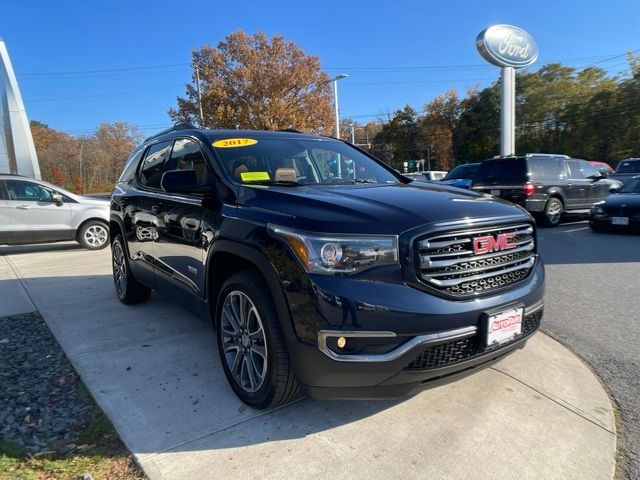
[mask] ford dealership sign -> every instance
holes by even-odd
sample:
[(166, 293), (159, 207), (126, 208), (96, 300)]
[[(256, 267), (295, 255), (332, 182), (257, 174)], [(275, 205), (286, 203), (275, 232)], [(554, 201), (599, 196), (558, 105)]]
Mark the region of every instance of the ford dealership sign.
[(532, 37), (525, 31), (517, 27), (508, 25), (494, 25), (484, 30), (478, 34), (476, 41), (477, 48), (481, 55), (489, 62), (497, 66), (504, 67), (524, 67), (530, 65), (536, 61), (538, 55), (538, 51), (536, 43)]

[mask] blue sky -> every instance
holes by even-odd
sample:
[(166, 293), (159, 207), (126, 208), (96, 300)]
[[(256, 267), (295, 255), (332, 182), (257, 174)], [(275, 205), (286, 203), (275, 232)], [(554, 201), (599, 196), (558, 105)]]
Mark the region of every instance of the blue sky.
[(249, 32), (281, 33), (311, 54), (317, 55), (330, 74), (349, 73), (349, 78), (340, 81), (340, 113), (363, 122), (407, 104), (418, 107), (451, 87), (462, 91), (474, 84), (485, 86), (498, 76), (498, 69), (489, 65), (477, 53), (474, 43), (477, 32), (494, 23), (509, 23), (522, 27), (534, 36), (540, 49), (538, 65), (555, 60), (578, 67), (596, 63), (614, 73), (626, 69), (625, 58), (610, 58), (640, 47), (637, 31), (640, 4), (637, 0), (599, 1), (426, 1), (310, 2), (292, 1), (198, 2), (110, 0), (106, 2), (34, 1), (24, 0), (3, 3), (0, 19), (0, 36), (6, 41), (20, 85), (29, 118), (39, 120), (55, 128), (75, 134), (88, 133), (101, 123), (123, 120), (140, 125), (149, 134), (170, 125), (166, 111), (184, 91), (184, 85), (190, 78), (191, 50), (207, 43), (214, 45), (237, 27)]

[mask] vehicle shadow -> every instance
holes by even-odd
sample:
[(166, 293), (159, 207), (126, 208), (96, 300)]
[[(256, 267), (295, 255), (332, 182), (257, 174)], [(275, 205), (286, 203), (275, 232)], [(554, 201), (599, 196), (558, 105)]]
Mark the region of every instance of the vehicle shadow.
[(36, 306), (90, 392), (112, 422), (129, 449), (138, 455), (166, 452), (222, 449), (301, 438), (351, 423), (356, 423), (400, 403), (405, 400), (354, 401), (318, 401), (302, 397), (291, 404), (266, 412), (249, 408), (234, 395), (223, 372), (214, 334), (210, 326), (155, 293), (143, 305), (125, 306), (116, 299), (111, 274), (45, 277), (29, 276), (22, 279), (27, 292), (36, 299)]
[(50, 243), (38, 244), (16, 245), (0, 245), (0, 254), (11, 255), (27, 254), (31, 253), (48, 252), (68, 251), (75, 250), (82, 250), (83, 248), (79, 243), (72, 241), (70, 242)]

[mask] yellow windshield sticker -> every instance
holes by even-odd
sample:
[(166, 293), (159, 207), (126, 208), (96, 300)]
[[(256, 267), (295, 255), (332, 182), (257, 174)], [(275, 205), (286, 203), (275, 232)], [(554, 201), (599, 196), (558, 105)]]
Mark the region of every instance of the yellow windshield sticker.
[(248, 138), (231, 138), (229, 139), (224, 139), (218, 140), (213, 143), (213, 146), (217, 148), (228, 148), (243, 147), (258, 144), (257, 140)]
[(240, 175), (243, 182), (257, 181), (270, 180), (270, 177), (268, 172), (241, 172)]

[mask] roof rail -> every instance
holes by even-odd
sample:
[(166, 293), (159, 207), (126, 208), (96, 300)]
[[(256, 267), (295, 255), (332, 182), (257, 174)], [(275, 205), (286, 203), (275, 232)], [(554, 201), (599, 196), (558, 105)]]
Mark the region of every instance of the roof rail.
[(194, 129), (198, 128), (196, 127), (190, 123), (177, 123), (179, 124), (175, 124), (172, 128), (166, 129), (156, 134), (150, 136), (144, 140), (145, 143), (151, 139), (171, 132), (176, 131), (190, 129)]
[(290, 128), (285, 128), (287, 129), (282, 129), (276, 130), (280, 132), (298, 133), (303, 133), (303, 132), (296, 129)]
[(530, 153), (526, 154), (526, 157), (538, 156), (547, 157), (553, 157), (572, 158), (567, 155), (563, 154), (557, 154), (539, 153)]

